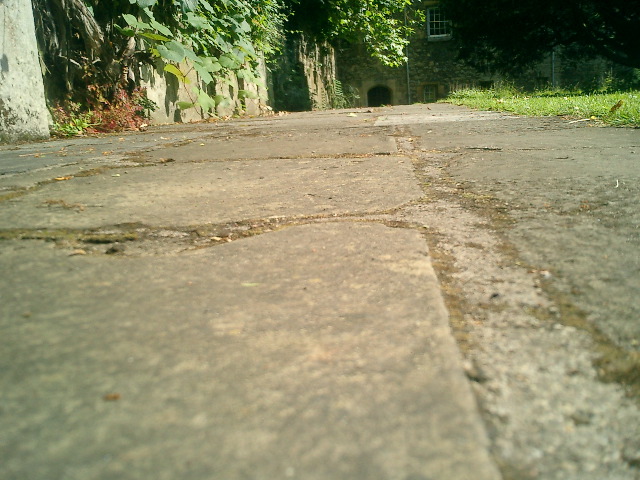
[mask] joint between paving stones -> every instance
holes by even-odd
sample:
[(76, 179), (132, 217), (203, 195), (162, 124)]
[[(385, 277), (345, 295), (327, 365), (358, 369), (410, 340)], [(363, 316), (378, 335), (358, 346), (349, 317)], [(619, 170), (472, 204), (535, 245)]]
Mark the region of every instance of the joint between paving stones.
[[(152, 241), (158, 243), (161, 248), (162, 243), (180, 245), (182, 251), (215, 247), (219, 245), (292, 227), (322, 223), (339, 223), (344, 222), (381, 224), (391, 228), (413, 229), (420, 230), (427, 227), (415, 223), (384, 218), (406, 208), (409, 204), (379, 211), (285, 217), (275, 217), (210, 224), (183, 226), (152, 226), (139, 223), (129, 224), (121, 224), (89, 229), (10, 229), (0, 230), (0, 240), (37, 240), (53, 242), (60, 247), (70, 249), (71, 255), (84, 254), (110, 254), (115, 253), (135, 255), (128, 246)], [(73, 209), (76, 205), (59, 205), (55, 202), (56, 206)], [(114, 244), (119, 247), (113, 249)]]

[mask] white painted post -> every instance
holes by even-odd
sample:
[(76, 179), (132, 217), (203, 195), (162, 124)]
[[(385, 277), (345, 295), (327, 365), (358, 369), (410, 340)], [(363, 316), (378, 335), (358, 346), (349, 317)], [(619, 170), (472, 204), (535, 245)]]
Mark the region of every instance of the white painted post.
[(16, 142), (14, 141), (40, 139), (49, 137), (49, 114), (46, 106), (42, 74), (39, 62), (31, 0), (0, 0), (0, 142)]

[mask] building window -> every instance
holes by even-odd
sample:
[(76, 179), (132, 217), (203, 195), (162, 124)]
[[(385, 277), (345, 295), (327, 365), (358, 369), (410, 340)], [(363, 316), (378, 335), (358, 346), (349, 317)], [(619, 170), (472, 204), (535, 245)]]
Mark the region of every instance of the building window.
[(425, 103), (432, 103), (437, 101), (438, 95), (438, 84), (426, 84), (423, 86), (423, 90), (422, 101)]
[(450, 23), (444, 15), (440, 7), (427, 8), (427, 38), (433, 40), (445, 40), (451, 37)]

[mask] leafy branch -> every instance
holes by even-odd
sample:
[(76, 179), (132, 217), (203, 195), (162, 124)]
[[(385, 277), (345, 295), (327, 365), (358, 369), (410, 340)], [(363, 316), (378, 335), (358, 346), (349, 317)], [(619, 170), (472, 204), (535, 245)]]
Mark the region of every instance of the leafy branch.
[[(215, 115), (216, 108), (230, 105), (230, 99), (218, 94), (210, 96), (216, 84), (228, 82), (231, 74), (253, 83), (263, 84), (256, 69), (258, 56), (252, 44), (252, 28), (250, 22), (255, 10), (242, 0), (226, 0), (212, 4), (206, 0), (181, 0), (177, 2), (179, 7), (167, 15), (167, 10), (160, 10), (167, 19), (166, 23), (157, 20), (152, 7), (159, 5), (157, 0), (128, 0), (139, 7), (138, 15), (126, 14), (121, 15), (127, 26), (115, 26), (122, 35), (141, 40), (145, 48), (163, 71), (174, 76), (186, 89), (190, 101), (177, 103), (180, 109), (198, 107), (202, 114)], [(240, 99), (257, 98), (256, 93), (241, 89), (237, 94)], [(197, 73), (198, 83), (188, 90), (192, 71)]]

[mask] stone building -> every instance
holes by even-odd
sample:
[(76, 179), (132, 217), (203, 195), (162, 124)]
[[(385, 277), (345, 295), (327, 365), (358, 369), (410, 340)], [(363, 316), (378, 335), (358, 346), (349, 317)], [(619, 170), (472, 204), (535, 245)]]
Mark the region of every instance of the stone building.
[[(336, 53), (337, 77), (345, 88), (355, 89), (359, 96), (355, 106), (375, 106), (434, 102), (454, 90), (467, 87), (489, 88), (502, 79), (497, 75), (482, 73), (457, 60), (457, 51), (452, 38), (450, 23), (439, 6), (437, 0), (422, 2), (426, 21), (418, 27), (406, 51), (408, 62), (403, 67), (391, 68), (382, 65), (368, 54), (364, 45), (352, 45), (338, 49)], [(573, 87), (578, 85), (589, 88), (602, 83), (611, 72), (612, 67), (608, 62), (599, 59), (577, 63), (550, 52), (546, 59), (519, 78), (511, 79), (516, 85), (527, 88), (554, 86)]]

